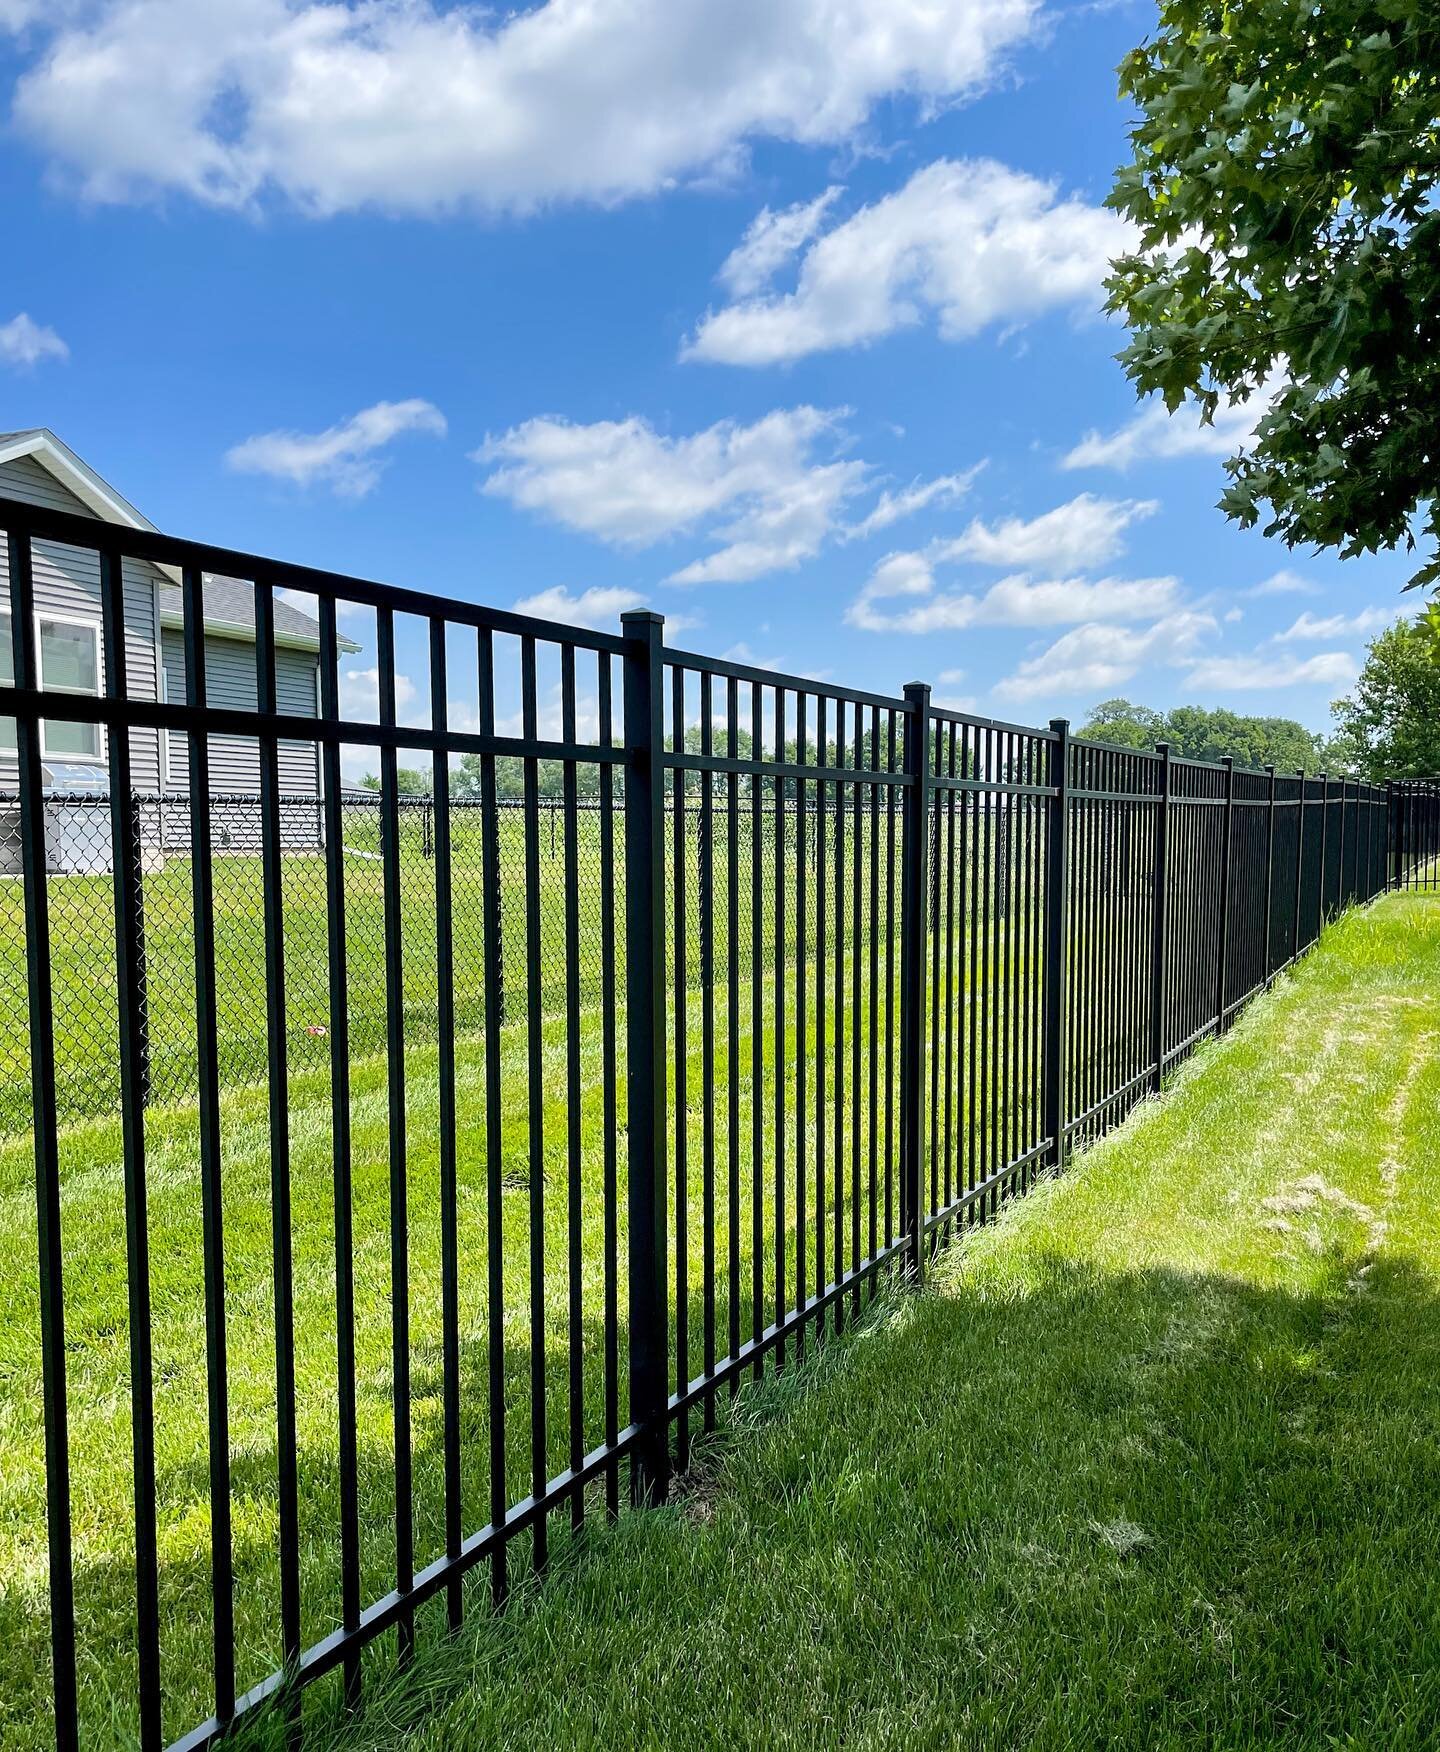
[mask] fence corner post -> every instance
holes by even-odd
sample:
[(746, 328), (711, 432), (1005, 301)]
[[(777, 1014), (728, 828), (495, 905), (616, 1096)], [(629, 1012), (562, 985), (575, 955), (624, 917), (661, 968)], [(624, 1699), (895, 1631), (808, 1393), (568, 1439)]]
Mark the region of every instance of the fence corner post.
[(668, 1427), (668, 1275), (666, 1173), (666, 1078), (664, 989), (663, 616), (639, 609), (623, 615), (623, 711), (626, 751), (625, 783), (628, 1297), (630, 1416), (640, 1433), (633, 1452), (630, 1494), (637, 1505), (664, 1503), (670, 1474)]
[(902, 808), (901, 1093), (900, 1227), (909, 1242), (908, 1275), (918, 1284), (924, 1276), (926, 1147), (924, 1055), (925, 1051), (925, 952), (928, 929), (928, 835), (930, 804), (930, 685), (914, 681), (903, 689), (907, 707), (903, 754), (906, 783)]
[(1172, 786), (1171, 746), (1167, 741), (1155, 745), (1161, 764), (1154, 847), (1152, 944), (1150, 1006), (1153, 1091), (1158, 1095), (1162, 1090), (1166, 1048), (1166, 1011), (1168, 952), (1168, 897), (1169, 841)]
[(1235, 777), (1233, 756), (1225, 755), (1219, 760), (1224, 772), (1225, 789), (1219, 925), (1218, 961), (1216, 979), (1216, 1036), (1225, 1033), (1228, 986), (1230, 925), (1234, 832)]
[(1050, 790), (1046, 853), (1044, 990), (1043, 1122), (1045, 1134), (1051, 1142), (1051, 1164), (1057, 1172), (1062, 1171), (1067, 1160), (1066, 1071), (1066, 962), (1068, 947), (1068, 846), (1070, 725), (1067, 719), (1051, 719), (1050, 728), (1048, 786)]

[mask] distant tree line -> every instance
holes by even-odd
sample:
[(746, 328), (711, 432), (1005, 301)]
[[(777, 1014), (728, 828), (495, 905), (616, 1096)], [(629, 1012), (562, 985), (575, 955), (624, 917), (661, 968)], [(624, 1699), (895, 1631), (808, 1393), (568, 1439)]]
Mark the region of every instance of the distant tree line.
[(1150, 751), (1160, 742), (1168, 742), (1174, 755), (1211, 762), (1230, 755), (1239, 764), (1260, 768), (1272, 762), (1279, 770), (1316, 772), (1326, 766), (1326, 741), (1293, 719), (1242, 715), (1225, 709), (1208, 709), (1198, 706), (1180, 706), (1164, 712), (1116, 697), (1095, 706), (1075, 734), (1080, 738)]
[(1131, 748), (1148, 749), (1165, 740), (1182, 757), (1213, 761), (1230, 754), (1240, 764), (1261, 767), (1273, 762), (1280, 771), (1322, 771), (1374, 781), (1440, 775), (1440, 609), (1433, 605), (1417, 617), (1389, 627), (1369, 643), (1366, 660), (1351, 694), (1332, 703), (1335, 731), (1328, 738), (1289, 718), (1245, 716), (1223, 709), (1182, 706), (1163, 712), (1117, 697), (1093, 707), (1076, 736)]

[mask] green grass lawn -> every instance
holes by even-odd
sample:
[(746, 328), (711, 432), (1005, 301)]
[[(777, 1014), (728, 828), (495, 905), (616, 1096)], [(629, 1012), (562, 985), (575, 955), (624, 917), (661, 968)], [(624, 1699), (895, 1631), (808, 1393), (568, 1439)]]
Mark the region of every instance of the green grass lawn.
[[(774, 1125), (777, 1064), (786, 1080), (787, 1225), (781, 1240), (789, 1285), (796, 1283), (794, 1200), (796, 1060), (812, 1059), (804, 1141), (812, 1224), (803, 1241), (815, 1285), (814, 1165), (825, 1137), (827, 1276), (837, 1192), (849, 1259), (849, 1169), (857, 1136), (848, 1083), (839, 1104), (843, 1175), (836, 1176), (835, 1013), (843, 1008), (848, 1041), (875, 1016), (878, 1039), (888, 1037), (884, 990), (870, 989), (870, 941), (852, 925), (856, 873), (847, 848), (845, 925), (836, 930), (832, 836), (822, 939), (813, 866), (803, 935), (797, 927), (794, 838), (785, 868), (786, 918), (777, 934), (768, 850), (758, 916), (749, 905), (750, 861), (740, 847), (737, 966), (749, 976), (752, 915), (761, 920), (760, 1077), (754, 1077), (751, 982), (736, 985), (736, 1063), (728, 1052), (724, 856), (717, 858), (715, 1037), (708, 1060), (703, 1041), (695, 849), (687, 857), (686, 1122), (691, 1211), (687, 1242), (690, 1375), (701, 1369), (703, 1077), (707, 1061), (715, 1083), (717, 1353), (727, 1353), (732, 1302), (741, 1338), (750, 1336), (753, 1237), (758, 1200), (766, 1320), (775, 1295)], [(624, 1101), (608, 1126), (602, 1066), (603, 947), (594, 857), (580, 895), (579, 1109), (568, 1102), (560, 867), (541, 844), (541, 1175), (532, 1175), (522, 877), (506, 858), (509, 1019), (500, 1036), (507, 1502), (530, 1488), (531, 1215), (543, 1204), (546, 1472), (568, 1464), (570, 1139), (577, 1138), (584, 1447), (603, 1437), (604, 1176), (607, 1142), (619, 1157), (620, 1406), (624, 1417)], [(103, 1069), (113, 1041), (113, 987), (87, 973), (107, 930), (107, 879), (64, 877), (49, 886), (91, 930), (90, 958), (57, 962), (56, 987), (77, 997), (64, 1054), (72, 1085), (96, 1110), (63, 1125), (60, 1140), (67, 1363), (82, 1727), (99, 1744), (133, 1733), (135, 1681), (129, 1372), (121, 1131)], [(146, 1122), (156, 1404), (162, 1656), (166, 1733), (180, 1735), (212, 1708), (204, 1325), (196, 1110), (183, 1099), (152, 1108)], [(323, 1005), (323, 899), (314, 859), (295, 858), (285, 868), (304, 1640), (325, 1636), (339, 1620), (336, 1328), (328, 1042), (300, 1029)], [(279, 1665), (274, 1363), (268, 1116), (264, 1085), (232, 1074), (221, 1103), (238, 1680), (243, 1690)], [(0, 1748), (36, 1752), (49, 1741), (43, 1439), (32, 1146), (18, 1119), (0, 1139), (0, 1638), (7, 1682), (0, 1690)], [(417, 1564), (443, 1552), (440, 1237), (432, 863), (405, 863), (405, 1056)], [(383, 1023), (383, 984), (363, 983), (352, 953), (352, 1119), (363, 1599), (385, 1594), (394, 1579), (387, 1073), (374, 1036)], [(489, 1519), (484, 1039), (467, 1024), (484, 991), (474, 871), (465, 892), (467, 940), (457, 963), (463, 1526), (473, 1530)], [(217, 865), (218, 939), (237, 945), (222, 976), (222, 1043), (233, 1054), (265, 1035), (257, 860)], [(188, 952), (188, 866), (179, 861), (150, 878), (151, 949), (182, 965)], [(351, 927), (379, 933), (378, 866), (363, 858), (346, 867)], [(815, 986), (823, 976), (829, 1004), (827, 1108), (815, 1114)], [(986, 1011), (1006, 932), (992, 917), (975, 1002)], [(739, 1166), (733, 1285), (725, 1184), (733, 1124)], [(180, 1054), (193, 998), (185, 987), (166, 1021)], [(807, 1038), (796, 1033), (795, 980), (803, 968), (811, 1008)], [(978, 1121), (981, 1153), (1011, 1113), (1004, 1104)], [(859, 918), (871, 919), (868, 828), (862, 852)], [(778, 970), (788, 993), (784, 1039), (773, 1024)], [(17, 1008), (22, 967), (10, 935), (9, 1003)], [(868, 1151), (868, 1081), (862, 1078), (858, 1146)], [(1007, 950), (1018, 973), (1028, 950), (1019, 938)], [(617, 1017), (623, 1083), (623, 1011)]]
[[(471, 1752), (495, 1746), (1036, 1747), (1433, 1747), (1440, 1704), (1440, 904), (1399, 895), (1343, 919), (1318, 951), (1179, 1073), (1169, 1094), (939, 1261), (926, 1294), (881, 1300), (865, 1325), (780, 1381), (747, 1391), (670, 1509), (595, 1528), (500, 1616), (479, 1609), (457, 1641), (428, 1648), (406, 1681), (384, 1683), (389, 1652), (376, 1649), (369, 1706), (349, 1728), (334, 1723), (326, 1695), (311, 1699), (315, 1748)], [(272, 1721), (249, 1744), (280, 1744)]]

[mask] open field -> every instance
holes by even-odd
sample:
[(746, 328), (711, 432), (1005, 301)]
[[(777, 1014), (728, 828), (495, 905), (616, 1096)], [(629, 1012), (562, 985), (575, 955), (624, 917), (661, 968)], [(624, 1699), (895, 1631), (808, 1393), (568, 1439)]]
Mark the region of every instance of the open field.
[[(594, 1528), (545, 1585), (423, 1655), (410, 1676), (377, 1687), (356, 1726), (310, 1742), (337, 1752), (402, 1745), (419, 1752), (515, 1745), (870, 1747), (1429, 1747), (1440, 1712), (1440, 1207), (1440, 909), (1433, 897), (1393, 896), (1342, 920), (1317, 952), (1180, 1072), (1170, 1093), (944, 1259), (926, 1296), (882, 1299), (868, 1323), (809, 1367), (748, 1394), (673, 1509)], [(281, 1744), (273, 1721), (246, 1745)]]
[[(57, 1105), (62, 1123), (113, 1112), (119, 1099), (113, 885), (108, 874), (52, 876), (48, 885), (57, 1060)], [(143, 879), (148, 1001), (147, 1032), (154, 1104), (167, 1107), (194, 1099), (196, 1085), (192, 860), (175, 853)], [(235, 1087), (263, 1082), (266, 1066), (266, 987), (261, 859), (217, 850), (213, 858), (221, 1084)], [(291, 852), (283, 858), (288, 1062), (293, 1072), (325, 1068), (329, 1019), (325, 858), (320, 852)], [(344, 876), (349, 1037), (357, 1057), (383, 1050), (386, 1026), (383, 876), (376, 809), (346, 811)], [(403, 1012), (407, 1043), (433, 1045), (437, 1037), (437, 918), (433, 832), (425, 811), (406, 807), (399, 816)], [(766, 962), (814, 955), (823, 938), (814, 895), (818, 817), (808, 822), (807, 857), (812, 893), (801, 945), (793, 897), (778, 938), (773, 923), (774, 811), (761, 814), (761, 883), (758, 905), (751, 907), (751, 815), (743, 806), (736, 821), (737, 958), (745, 974), (752, 966), (752, 921)], [(0, 882), (0, 1134), (29, 1128), (30, 1104), (23, 889), (18, 879)], [(456, 807), (451, 828), (456, 1031), (476, 1035), (484, 1026), (484, 879), (479, 811)], [(538, 812), (534, 862), (542, 1014), (565, 1013), (565, 829), (563, 812), (545, 805)], [(529, 897), (523, 814), (508, 807), (498, 817), (498, 934), (506, 1019), (523, 1010)], [(577, 814), (575, 853), (580, 1000), (591, 1007), (601, 999), (601, 816), (583, 808)], [(871, 837), (880, 849), (880, 884), (891, 832), (898, 858), (898, 825), (867, 812), (861, 824), (864, 849), (857, 873), (846, 869), (846, 935), (867, 937), (884, 900), (869, 892)], [(708, 876), (716, 897), (715, 974), (723, 982), (729, 962), (724, 908), (731, 860), (722, 799), (717, 801)], [(689, 984), (698, 985), (699, 808), (692, 797), (685, 821), (687, 900), (691, 921)], [(617, 989), (623, 990), (624, 816), (615, 814), (612, 839)], [(797, 871), (794, 813), (786, 816), (786, 872), (792, 895)], [(96, 815), (97, 844), (108, 845), (108, 816)], [(833, 906), (823, 936), (830, 953), (837, 935)], [(243, 819), (252, 841), (259, 830), (252, 806)], [(834, 810), (824, 820), (833, 863)]]

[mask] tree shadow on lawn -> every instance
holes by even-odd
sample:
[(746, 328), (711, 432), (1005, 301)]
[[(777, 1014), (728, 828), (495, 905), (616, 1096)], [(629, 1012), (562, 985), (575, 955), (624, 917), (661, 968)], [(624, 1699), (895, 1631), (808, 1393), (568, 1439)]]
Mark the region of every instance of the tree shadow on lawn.
[[(1173, 1269), (1107, 1275), (1063, 1259), (1046, 1260), (1021, 1289), (947, 1271), (941, 1293), (879, 1303), (872, 1319), (803, 1368), (742, 1396), (734, 1437), (704, 1451), (672, 1508), (599, 1529), (502, 1614), (478, 1611), (459, 1639), (432, 1645), (405, 1683), (380, 1681), (360, 1719), (336, 1732), (345, 1746), (635, 1745), (900, 1746), (1430, 1746), (1440, 1711), (1440, 1416), (1440, 1304), (1435, 1277), (1406, 1258), (1380, 1258), (1356, 1291), (1352, 1256), (1327, 1259), (1318, 1288), (1304, 1295)], [(309, 1711), (323, 1745), (334, 1704), (317, 1695)], [(275, 1721), (260, 1723), (246, 1747), (279, 1745)]]

